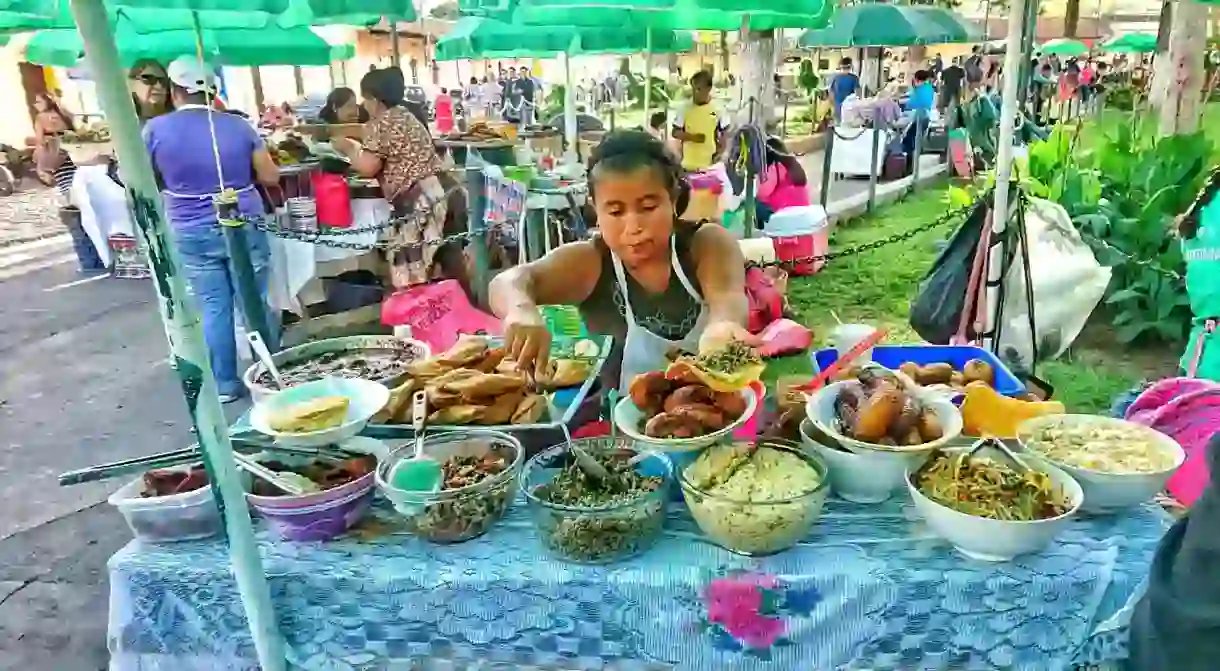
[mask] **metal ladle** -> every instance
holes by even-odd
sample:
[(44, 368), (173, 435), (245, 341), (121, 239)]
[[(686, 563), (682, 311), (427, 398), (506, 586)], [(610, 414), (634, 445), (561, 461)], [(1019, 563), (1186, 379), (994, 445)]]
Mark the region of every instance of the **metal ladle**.
[(274, 362), (271, 354), (268, 348), (258, 332), (254, 330), (246, 332), (246, 336), (255, 353), (266, 368), (271, 376), (276, 387), (281, 390), (285, 388), (280, 372)]

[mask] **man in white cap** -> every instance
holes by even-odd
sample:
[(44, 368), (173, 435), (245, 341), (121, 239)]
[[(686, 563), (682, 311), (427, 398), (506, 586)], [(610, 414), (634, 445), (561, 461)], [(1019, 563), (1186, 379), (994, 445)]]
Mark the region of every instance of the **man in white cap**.
[[(199, 308), (212, 368), (223, 402), (239, 399), (245, 390), (238, 375), (234, 309), (236, 296), (231, 262), (218, 221), (214, 198), (227, 189), (237, 193), (240, 214), (251, 217), (263, 216), (266, 206), (254, 185), (278, 185), (279, 171), (262, 139), (245, 119), (214, 109), (215, 79), (210, 66), (190, 57), (182, 57), (172, 62), (167, 69), (175, 111), (149, 120), (143, 133), (165, 200), (165, 205), (185, 274)], [(267, 290), (270, 253), (264, 233), (249, 225), (246, 232), (254, 268), (264, 296)]]

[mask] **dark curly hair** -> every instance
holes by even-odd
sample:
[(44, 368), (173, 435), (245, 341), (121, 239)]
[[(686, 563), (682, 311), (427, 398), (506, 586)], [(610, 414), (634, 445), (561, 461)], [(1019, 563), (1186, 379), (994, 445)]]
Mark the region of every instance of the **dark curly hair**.
[(588, 165), (590, 196), (595, 193), (598, 176), (608, 172), (619, 174), (635, 171), (643, 167), (651, 168), (662, 181), (673, 199), (676, 213), (685, 212), (689, 199), (689, 186), (685, 179), (686, 174), (679, 159), (667, 148), (663, 142), (648, 132), (640, 130), (621, 130), (608, 133), (593, 152)]

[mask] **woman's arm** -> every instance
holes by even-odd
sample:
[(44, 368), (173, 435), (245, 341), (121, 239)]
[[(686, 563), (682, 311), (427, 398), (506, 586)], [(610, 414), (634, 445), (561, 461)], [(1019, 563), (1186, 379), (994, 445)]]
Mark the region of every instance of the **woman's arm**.
[(736, 339), (751, 342), (755, 339), (745, 329), (748, 316), (748, 303), (745, 293), (745, 260), (738, 243), (724, 227), (704, 225), (696, 232), (692, 244), (692, 252), (696, 265), (696, 272), (704, 298), (710, 313), (710, 321), (700, 341), (700, 350), (712, 349), (731, 339)]
[(532, 309), (540, 305), (568, 305), (580, 303), (589, 297), (601, 274), (601, 258), (592, 242), (582, 241), (562, 245), (536, 261), (508, 269), (494, 278), (490, 285), (489, 301), (492, 311), (503, 319), (519, 308)]
[(505, 348), (523, 370), (544, 371), (549, 357), (550, 335), (539, 309), (539, 305), (556, 304), (578, 304), (590, 296), (600, 276), (601, 270), (601, 256), (591, 242), (576, 242), (563, 245), (536, 261), (504, 271), (492, 280), (489, 290), (489, 303), (492, 311), (503, 320)]

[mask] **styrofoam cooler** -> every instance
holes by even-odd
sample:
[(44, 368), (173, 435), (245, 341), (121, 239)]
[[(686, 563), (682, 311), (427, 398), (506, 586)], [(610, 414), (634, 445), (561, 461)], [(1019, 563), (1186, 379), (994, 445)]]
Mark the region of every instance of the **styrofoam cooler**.
[[(764, 227), (764, 232), (772, 241), (779, 261), (792, 261), (813, 256), (824, 256), (829, 250), (829, 221), (825, 210), (819, 205), (811, 205), (786, 208), (774, 213)], [(825, 265), (825, 259), (795, 264), (789, 271), (796, 275), (813, 275)]]

